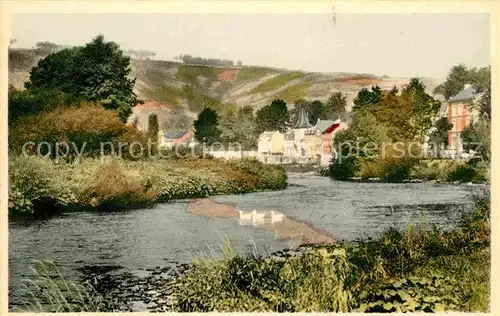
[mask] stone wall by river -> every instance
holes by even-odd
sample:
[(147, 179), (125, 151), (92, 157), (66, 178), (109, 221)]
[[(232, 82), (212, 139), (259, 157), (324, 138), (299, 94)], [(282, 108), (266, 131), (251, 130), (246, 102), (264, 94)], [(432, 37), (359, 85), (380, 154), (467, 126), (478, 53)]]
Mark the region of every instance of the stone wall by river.
[[(276, 227), (256, 227), (252, 225), (243, 225), (233, 218), (217, 218), (186, 212), (191, 201), (186, 200), (160, 204), (153, 208), (107, 213), (76, 212), (45, 220), (24, 223), (17, 221), (9, 223), (9, 299), (11, 303), (19, 301), (20, 286), (22, 279), (30, 275), (29, 267), (32, 259), (45, 259), (54, 261), (66, 276), (77, 278), (87, 276), (94, 267), (111, 266), (115, 267), (114, 273), (140, 273), (152, 268), (164, 269), (168, 266), (190, 263), (194, 256), (218, 256), (225, 237), (229, 237), (238, 252), (251, 252), (270, 253), (295, 246), (294, 241), (284, 237)], [(242, 195), (214, 197), (215, 201), (233, 206), (242, 210), (276, 210), (283, 213), (292, 223), (302, 223), (320, 233), (333, 236), (337, 240), (355, 240), (374, 236), (392, 225), (403, 229), (407, 223), (433, 223), (443, 227), (452, 227), (459, 214), (471, 208), (470, 196), (475, 186), (425, 183), (400, 184), (339, 182), (320, 177), (301, 177), (292, 175), (289, 179), (290, 187), (284, 191), (264, 192)]]

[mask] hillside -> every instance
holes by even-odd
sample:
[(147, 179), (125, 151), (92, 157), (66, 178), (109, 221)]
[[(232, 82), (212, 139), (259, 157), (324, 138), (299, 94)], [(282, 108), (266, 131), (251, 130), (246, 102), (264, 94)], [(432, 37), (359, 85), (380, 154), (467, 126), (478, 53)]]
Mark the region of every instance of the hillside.
[[(380, 77), (364, 74), (338, 73), (315, 73), (265, 67), (250, 66), (230, 68), (188, 65), (179, 62), (155, 60), (132, 60), (131, 65), (132, 70), (131, 75), (136, 78), (135, 91), (142, 99), (146, 100), (146, 104), (135, 109), (133, 115), (139, 118), (139, 126), (146, 128), (148, 113), (159, 112), (160, 128), (172, 127), (179, 128), (187, 126), (199, 110), (206, 106), (222, 110), (229, 106), (241, 106), (248, 105), (258, 108), (267, 104), (276, 97), (284, 99), (289, 104), (300, 98), (311, 100), (316, 99), (324, 101), (333, 93), (339, 91), (346, 94), (349, 107), (360, 88), (378, 85), (383, 89), (389, 89), (395, 86), (399, 87), (409, 82), (409, 78)], [(9, 49), (9, 83), (21, 89), (24, 82), (28, 79), (30, 69), (45, 55), (29, 49)], [(439, 83), (438, 81), (430, 78), (421, 78), (430, 93)]]

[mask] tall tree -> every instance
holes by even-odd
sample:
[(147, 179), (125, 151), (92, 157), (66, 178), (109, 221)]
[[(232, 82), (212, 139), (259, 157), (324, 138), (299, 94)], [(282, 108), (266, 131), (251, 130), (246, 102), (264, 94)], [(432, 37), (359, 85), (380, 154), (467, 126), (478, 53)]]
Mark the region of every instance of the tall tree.
[(405, 141), (414, 139), (416, 133), (415, 126), (413, 123), (413, 110), (410, 96), (408, 92), (405, 92), (400, 95), (394, 95), (390, 93), (385, 94), (376, 105), (374, 113), (379, 122), (385, 124), (388, 128), (388, 135), (392, 141)]
[(236, 111), (227, 113), (221, 118), (220, 127), (222, 132), (221, 135), (221, 140), (225, 145), (233, 144), (239, 144), (243, 150), (250, 150), (255, 148), (257, 144), (256, 125), (254, 112), (252, 106), (244, 106)]
[(290, 121), (290, 115), (288, 111), (286, 102), (280, 99), (275, 99), (268, 105), (258, 110), (256, 114), (257, 128), (257, 133), (259, 134), (265, 131), (277, 131), (284, 132), (288, 126)]
[(158, 118), (156, 113), (153, 113), (149, 115), (148, 124), (148, 137), (153, 140), (154, 140), (155, 142), (158, 137), (159, 127)]
[(446, 99), (448, 99), (456, 94), (461, 91), (466, 83), (470, 83), (469, 72), (468, 68), (464, 64), (460, 64), (452, 67), (448, 74), (447, 78), (443, 84), (444, 95)]
[(478, 76), (481, 79), (477, 79), (477, 88), (478, 92), (483, 93), (479, 100), (478, 105), (480, 113), (484, 117), (489, 121), (491, 121), (491, 70), (488, 66), (488, 68), (482, 68), (485, 69), (482, 74)]
[(434, 119), (440, 108), (442, 102), (436, 100), (425, 91), (426, 87), (420, 79), (416, 78), (412, 78), (408, 85), (404, 86), (403, 93), (409, 96), (413, 111), (413, 115), (412, 122), (418, 137), (422, 140), (432, 126)]
[(472, 150), (476, 151), (485, 162), (490, 162), (491, 156), (491, 122), (486, 119), (487, 118), (481, 117), (477, 122), (473, 122), (465, 128), (461, 135), (463, 143), (464, 150)]
[(347, 112), (346, 109), (347, 102), (346, 101), (346, 96), (344, 95), (340, 92), (334, 92), (329, 98), (326, 103), (325, 110), (326, 114), (326, 118), (331, 119), (344, 119)]
[(327, 119), (326, 109), (324, 104), (320, 101), (319, 100), (315, 100), (311, 102), (309, 109), (309, 120), (312, 125), (316, 124), (318, 120), (319, 119), (323, 120)]
[(215, 110), (209, 108), (205, 108), (199, 113), (198, 118), (194, 122), (195, 134), (194, 132), (195, 137), (199, 142), (203, 142), (209, 145), (213, 144), (214, 142), (219, 141), (221, 133), (219, 127), (218, 116)]
[(382, 145), (390, 140), (388, 135), (389, 131), (386, 125), (377, 120), (376, 116), (368, 111), (358, 111), (354, 113), (351, 125), (347, 130), (339, 133), (335, 138), (335, 145), (337, 154), (334, 160), (330, 166), (330, 173), (333, 178), (341, 180), (346, 180), (356, 175), (359, 170), (360, 164), (360, 158), (374, 157), (378, 155)]
[(371, 91), (365, 88), (361, 89), (356, 97), (353, 101), (354, 104), (353, 109), (355, 111), (363, 109), (374, 105), (378, 103), (380, 100), (382, 96), (382, 91), (380, 87), (378, 86), (372, 86)]
[(132, 112), (132, 107), (141, 102), (133, 91), (135, 79), (129, 79), (130, 70), (130, 58), (126, 56), (115, 42), (105, 42), (103, 36), (99, 35), (83, 47), (68, 48), (49, 55), (38, 62), (37, 66), (32, 68), (29, 80), (25, 85), (28, 90), (39, 88), (57, 89), (78, 99), (98, 102), (107, 109), (117, 110), (122, 121), (126, 122), (128, 117)]
[(452, 129), (453, 125), (454, 124), (450, 123), (447, 117), (443, 117), (439, 119), (434, 123), (434, 129), (430, 136), (430, 140), (436, 148), (438, 157), (440, 157), (441, 151), (440, 152), (441, 148), (442, 145), (447, 143), (448, 141), (448, 132)]

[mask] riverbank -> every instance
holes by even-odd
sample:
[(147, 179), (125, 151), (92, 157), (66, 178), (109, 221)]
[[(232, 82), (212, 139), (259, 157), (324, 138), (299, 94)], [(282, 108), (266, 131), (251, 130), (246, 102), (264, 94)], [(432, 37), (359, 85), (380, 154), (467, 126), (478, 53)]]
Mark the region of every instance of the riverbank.
[[(122, 272), (103, 269), (91, 269), (86, 278), (96, 290), (95, 296), (107, 304), (101, 304), (101, 311), (247, 311), (273, 311), (277, 312), (308, 311), (356, 311), (366, 312), (425, 311), (429, 312), (444, 311), (488, 311), (490, 257), (489, 198), (477, 199), (474, 211), (463, 214), (455, 229), (445, 231), (422, 226), (418, 227), (410, 226), (404, 231), (389, 229), (376, 238), (356, 243), (339, 243), (332, 245), (302, 245), (297, 248), (274, 252), (264, 256), (253, 254), (244, 255), (235, 253), (229, 241), (225, 243), (221, 257), (197, 257), (191, 265), (168, 261), (166, 265), (140, 270)], [(77, 306), (72, 311), (83, 310)]]
[(56, 164), (51, 160), (38, 157), (12, 157), (9, 161), (9, 217), (49, 216), (61, 212), (81, 210), (115, 210), (150, 206), (156, 203), (178, 199), (204, 197), (217, 195), (238, 194), (270, 190), (281, 190), (287, 188), (287, 176), (282, 167), (263, 164), (255, 160), (226, 161), (217, 159), (193, 159), (171, 160), (161, 159), (138, 161), (125, 161), (116, 159), (96, 160), (86, 160), (77, 164)]
[(481, 184), (488, 183), (490, 178), (490, 170), (488, 165), (480, 161), (472, 161), (466, 162), (461, 160), (445, 159), (424, 159), (413, 161), (393, 161), (392, 164), (377, 162), (365, 158), (349, 167), (347, 173), (338, 170), (338, 166), (334, 164), (328, 169), (322, 169), (317, 172), (318, 175), (329, 177), (343, 181), (370, 182), (399, 183), (409, 183), (420, 182), (457, 184), (466, 183)]
[[(489, 194), (476, 199), (475, 209), (461, 217), (456, 229), (445, 231), (423, 225), (419, 227), (409, 227), (403, 231), (389, 229), (373, 240), (366, 241), (356, 244), (304, 245), (291, 253), (275, 255), (268, 257), (242, 256), (231, 251), (230, 247), (225, 247), (224, 258), (217, 260), (198, 260), (184, 277), (179, 279), (173, 289), (174, 300), (173, 309), (179, 312), (229, 311), (234, 312), (266, 311), (283, 312), (303, 311), (344, 312), (387, 312), (488, 311), (490, 257)], [(210, 288), (211, 296), (206, 295), (206, 287)]]

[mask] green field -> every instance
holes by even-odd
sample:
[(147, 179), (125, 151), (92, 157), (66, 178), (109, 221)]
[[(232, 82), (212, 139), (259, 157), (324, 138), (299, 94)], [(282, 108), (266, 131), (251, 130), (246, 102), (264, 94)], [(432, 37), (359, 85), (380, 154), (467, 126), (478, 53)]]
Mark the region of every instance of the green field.
[(262, 83), (258, 86), (251, 90), (250, 93), (262, 93), (272, 91), (278, 89), (283, 86), (285, 85), (292, 80), (300, 78), (304, 76), (304, 73), (300, 72), (292, 72), (290, 73), (282, 74), (268, 80)]
[(197, 66), (185, 65), (181, 65), (175, 75), (176, 78), (185, 82), (198, 86), (197, 76), (201, 76), (214, 80), (217, 76), (217, 69), (213, 67)]
[(189, 109), (194, 112), (198, 112), (207, 107), (218, 111), (221, 107), (221, 102), (218, 100), (202, 93), (194, 86), (189, 85), (185, 85), (183, 89), (184, 95), (188, 102)]
[(273, 71), (272, 69), (260, 67), (246, 67), (241, 69), (238, 73), (237, 78), (239, 80), (255, 80), (265, 76)]
[(278, 93), (277, 97), (281, 99), (282, 99), (288, 103), (292, 103), (300, 99), (304, 99), (305, 98), (307, 94), (307, 89), (312, 85), (309, 83), (300, 83), (293, 85), (286, 88)]
[(165, 102), (169, 104), (173, 108), (181, 108), (180, 99), (186, 98), (185, 97), (183, 89), (168, 85), (164, 85), (159, 88), (155, 89), (148, 89), (145, 93), (149, 99), (151, 98), (160, 102)]

